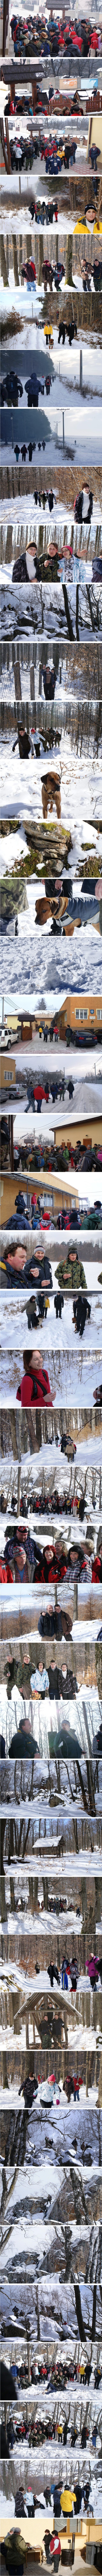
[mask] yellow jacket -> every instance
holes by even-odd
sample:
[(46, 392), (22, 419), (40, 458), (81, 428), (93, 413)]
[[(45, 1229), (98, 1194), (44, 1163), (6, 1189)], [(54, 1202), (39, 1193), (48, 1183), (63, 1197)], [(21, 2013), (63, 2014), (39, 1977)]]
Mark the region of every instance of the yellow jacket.
[[(87, 223), (87, 216), (86, 220), (81, 218), (77, 218), (75, 223), (73, 227), (73, 234), (80, 234), (85, 235), (88, 230), (89, 234), (89, 217)], [(102, 234), (102, 222), (98, 217), (98, 221), (94, 220), (93, 225), (93, 234), (98, 236)]]
[(67, 2489), (63, 2490), (60, 2498), (61, 2508), (62, 2509), (64, 2513), (71, 2512), (74, 2500), (76, 2503), (76, 2496), (75, 2491), (72, 2491)]
[(46, 324), (44, 326), (44, 335), (46, 338), (47, 339), (52, 341), (52, 345), (53, 343), (53, 334), (52, 327), (49, 322), (48, 325), (46, 320)]

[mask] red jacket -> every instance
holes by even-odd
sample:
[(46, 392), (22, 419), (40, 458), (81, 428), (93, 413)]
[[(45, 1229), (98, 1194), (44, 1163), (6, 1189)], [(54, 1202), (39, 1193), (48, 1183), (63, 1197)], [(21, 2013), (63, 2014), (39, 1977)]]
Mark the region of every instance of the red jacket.
[(45, 1088), (42, 1083), (38, 1082), (37, 1084), (37, 1081), (34, 1085), (34, 1096), (37, 1101), (42, 1103), (42, 1100), (47, 1098), (48, 1100), (49, 1098), (49, 1091), (46, 1096), (46, 1093)]
[(59, 2537), (60, 2536), (56, 2533), (51, 2535), (50, 2544), (49, 2554), (50, 2558), (54, 2557), (54, 2553), (57, 2557), (58, 2563), (61, 2558), (61, 2545)]
[(96, 1556), (94, 1560), (94, 1563), (92, 1573), (92, 1583), (98, 1583), (101, 1579), (102, 1581), (102, 1567), (101, 1558), (100, 1556)]
[(36, 1356), (35, 1359), (35, 1371), (33, 1376), (25, 1373), (17, 1390), (17, 1400), (20, 1401), (22, 1406), (33, 1406), (38, 1405), (43, 1406), (47, 1401), (52, 1405), (52, 1396), (51, 1396), (49, 1380), (47, 1371), (40, 1368), (36, 1375)]
[(0, 1562), (0, 1576), (1, 1584), (3, 1585), (8, 1582), (11, 1583), (13, 1582), (13, 1577), (9, 1564), (4, 1565), (2, 1559)]

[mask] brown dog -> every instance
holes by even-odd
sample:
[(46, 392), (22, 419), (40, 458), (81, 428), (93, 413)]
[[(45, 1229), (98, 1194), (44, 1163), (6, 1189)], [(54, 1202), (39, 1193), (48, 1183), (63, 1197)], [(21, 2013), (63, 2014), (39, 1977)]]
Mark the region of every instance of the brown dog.
[(43, 817), (45, 819), (47, 818), (48, 808), (48, 804), (50, 807), (50, 812), (52, 812), (54, 802), (56, 805), (57, 818), (60, 819), (61, 815), (61, 805), (60, 782), (60, 778), (55, 771), (47, 773), (46, 782), (43, 778), (42, 785), (42, 795)]

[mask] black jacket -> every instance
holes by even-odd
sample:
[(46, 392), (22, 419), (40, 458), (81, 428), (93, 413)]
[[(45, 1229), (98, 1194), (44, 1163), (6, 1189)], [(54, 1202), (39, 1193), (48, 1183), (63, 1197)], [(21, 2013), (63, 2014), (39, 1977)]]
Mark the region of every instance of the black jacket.
[(28, 1757), (33, 1758), (38, 1754), (38, 1744), (32, 1734), (30, 1736), (24, 1729), (24, 1727), (20, 1726), (17, 1732), (13, 1734), (9, 1748), (9, 1758), (11, 1759), (16, 1756), (19, 1760), (19, 1755), (28, 1759)]

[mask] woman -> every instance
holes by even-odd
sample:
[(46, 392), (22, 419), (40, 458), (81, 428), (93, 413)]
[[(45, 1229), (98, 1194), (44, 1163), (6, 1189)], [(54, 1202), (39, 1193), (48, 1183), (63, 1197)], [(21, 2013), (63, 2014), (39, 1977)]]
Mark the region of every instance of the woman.
[(24, 1350), (23, 1354), (24, 1374), (21, 1379), (21, 1382), (17, 1390), (17, 1396), (16, 1400), (21, 1401), (22, 1406), (43, 1406), (47, 1403), (52, 1406), (52, 1398), (50, 1388), (50, 1384), (47, 1371), (42, 1368), (42, 1363), (40, 1350), (36, 1353)]

